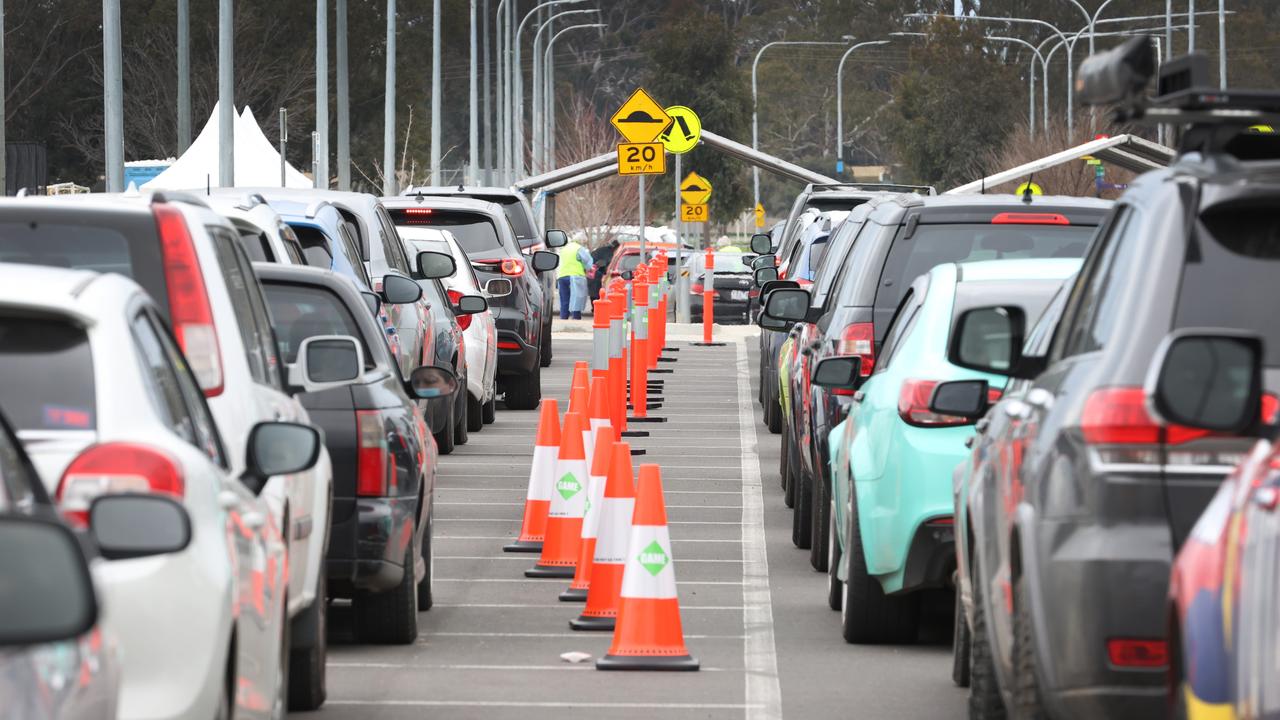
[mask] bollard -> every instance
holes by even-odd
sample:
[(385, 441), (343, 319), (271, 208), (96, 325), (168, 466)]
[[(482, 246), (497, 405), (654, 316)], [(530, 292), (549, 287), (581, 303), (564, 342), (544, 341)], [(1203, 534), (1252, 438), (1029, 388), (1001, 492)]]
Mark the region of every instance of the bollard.
[(647, 314), (648, 284), (638, 272), (632, 281), (632, 298), (633, 302), (631, 360), (630, 397), (634, 418), (643, 418), (647, 416), (647, 357), (648, 353), (647, 332)]
[(609, 335), (612, 312), (612, 303), (608, 300), (602, 298), (593, 302), (593, 338), (591, 372), (592, 378), (599, 377), (607, 379), (610, 347), (609, 342)]
[(625, 290), (619, 285), (611, 288), (610, 297), (612, 311), (610, 322), (609, 368), (611, 401), (611, 418), (621, 437), (646, 437), (650, 434), (646, 431), (627, 429), (628, 368), (626, 306)]
[(661, 307), (660, 303), (661, 289), (661, 275), (656, 265), (650, 269), (649, 277), (654, 279), (650, 283), (646, 319), (648, 323), (648, 367), (651, 371), (657, 367), (658, 359), (662, 348), (659, 337), (659, 327), (661, 323)]
[(714, 254), (709, 248), (705, 253), (705, 264), (703, 302), (703, 344), (710, 344), (713, 340), (714, 300), (715, 296), (714, 283)]

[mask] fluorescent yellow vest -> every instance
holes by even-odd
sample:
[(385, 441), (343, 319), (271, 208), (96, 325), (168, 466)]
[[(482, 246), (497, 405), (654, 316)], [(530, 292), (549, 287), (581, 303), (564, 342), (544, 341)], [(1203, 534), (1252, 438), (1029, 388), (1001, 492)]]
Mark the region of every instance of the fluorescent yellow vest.
[(558, 277), (585, 276), (586, 270), (578, 256), (579, 252), (583, 247), (575, 241), (570, 241), (559, 249), (558, 253), (560, 258)]

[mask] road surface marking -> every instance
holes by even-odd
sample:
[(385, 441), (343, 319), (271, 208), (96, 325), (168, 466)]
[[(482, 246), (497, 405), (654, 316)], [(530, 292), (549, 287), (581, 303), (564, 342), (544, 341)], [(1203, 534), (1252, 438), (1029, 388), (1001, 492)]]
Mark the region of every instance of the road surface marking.
[[(752, 709), (741, 704), (692, 703), (597, 703), (577, 701), (548, 702), (526, 701), (464, 701), (430, 700), (340, 700), (329, 699), (326, 704), (336, 706), (436, 707), (551, 708), (630, 709), (675, 710), (717, 710)], [(579, 667), (585, 670), (594, 670), (594, 665), (589, 664), (581, 666), (566, 665), (565, 668), (572, 669)]]

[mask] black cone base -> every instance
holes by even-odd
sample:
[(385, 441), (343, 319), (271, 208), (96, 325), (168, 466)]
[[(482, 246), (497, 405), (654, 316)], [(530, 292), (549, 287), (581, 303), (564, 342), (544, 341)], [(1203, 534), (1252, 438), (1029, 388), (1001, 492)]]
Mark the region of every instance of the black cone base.
[(619, 433), (623, 437), (649, 437), (650, 435), (649, 431), (637, 430), (629, 430)]
[(692, 342), (691, 345), (701, 347), (720, 347), (725, 346), (728, 344), (724, 342), (712, 342), (708, 343), (698, 342)]
[(586, 602), (588, 590), (583, 589), (576, 589), (570, 588), (559, 594), (559, 600), (563, 602)]
[(668, 347), (661, 348), (663, 352), (677, 352), (681, 349), (678, 347), (672, 347), (668, 346)]
[(679, 359), (675, 358), (661, 357), (661, 356), (657, 358), (658, 362), (675, 362)]
[(610, 632), (614, 631), (616, 623), (616, 618), (612, 617), (591, 617), (581, 616), (569, 621), (570, 628), (577, 631), (606, 631)]
[(674, 373), (673, 369), (665, 368), (658, 368), (647, 371), (651, 374), (658, 373)]
[(652, 417), (648, 416), (644, 417), (634, 417), (628, 416), (627, 420), (630, 424), (631, 422), (640, 423), (660, 423), (667, 422), (667, 418), (663, 417)]
[(575, 568), (572, 566), (548, 566), (537, 565), (525, 571), (525, 576), (531, 578), (553, 578), (572, 579), (575, 573)]
[(668, 671), (697, 671), (700, 667), (699, 661), (691, 656), (625, 656), (605, 655), (596, 662), (597, 670)]
[(540, 553), (542, 550), (542, 542), (516, 540), (504, 546), (502, 551), (513, 553)]
[(642, 448), (632, 448), (630, 452), (632, 456), (642, 455), (646, 455), (647, 453), (646, 449)]

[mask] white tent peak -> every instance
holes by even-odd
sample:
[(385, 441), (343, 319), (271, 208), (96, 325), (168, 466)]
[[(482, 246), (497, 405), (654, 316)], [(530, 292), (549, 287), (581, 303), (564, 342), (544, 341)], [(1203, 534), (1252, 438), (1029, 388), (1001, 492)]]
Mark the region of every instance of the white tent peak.
[[(219, 188), (219, 106), (216, 102), (209, 119), (185, 153), (168, 168), (141, 187), (148, 189), (177, 189), (204, 188), (208, 184)], [(235, 185), (239, 187), (265, 187), (280, 186), (280, 154), (263, 133), (250, 108), (246, 106), (243, 112), (235, 115), (234, 134)], [(311, 180), (289, 164), (285, 166), (286, 187), (307, 188), (314, 186)]]

